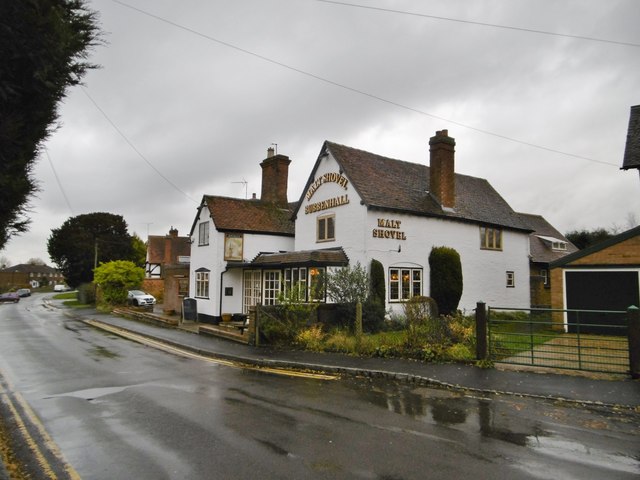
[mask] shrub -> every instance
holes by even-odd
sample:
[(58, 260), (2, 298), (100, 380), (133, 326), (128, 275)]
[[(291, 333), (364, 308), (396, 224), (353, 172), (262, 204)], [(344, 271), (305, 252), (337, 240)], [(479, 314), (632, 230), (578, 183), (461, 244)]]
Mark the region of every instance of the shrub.
[(117, 260), (102, 264), (94, 270), (94, 282), (99, 285), (102, 292), (104, 301), (110, 305), (115, 305), (124, 304), (127, 299), (127, 291), (139, 287), (144, 279), (144, 269), (136, 266), (132, 261)]
[(386, 298), (386, 288), (383, 264), (377, 260), (372, 259), (370, 269), (370, 297), (372, 300), (377, 301), (384, 306)]
[(349, 303), (364, 302), (369, 295), (369, 277), (365, 269), (358, 263), (353, 267), (343, 267), (327, 273), (326, 280), (326, 291), (329, 298), (336, 303)]
[(437, 306), (432, 298), (421, 296), (414, 296), (403, 304), (403, 310), (406, 318), (407, 338), (407, 347), (414, 347), (426, 343), (441, 343), (444, 337), (443, 326), (438, 317), (437, 312)]
[(460, 257), (457, 251), (451, 248), (445, 247), (433, 247), (429, 257), (430, 274), (431, 296), (436, 302), (439, 308), (441, 314), (448, 315), (456, 312), (463, 290), (463, 282), (461, 262)]
[(263, 339), (268, 343), (275, 345), (290, 345), (295, 342), (299, 334), (305, 327), (309, 327), (315, 320), (315, 313), (318, 307), (317, 303), (303, 303), (301, 300), (301, 289), (297, 286), (279, 296), (277, 305), (262, 307), (260, 310), (260, 323), (259, 328)]
[[(363, 331), (366, 333), (374, 333), (383, 330), (385, 326), (385, 312), (384, 305), (375, 300), (369, 298), (362, 304), (363, 320)], [(356, 303), (340, 303), (335, 305), (333, 315), (325, 322), (328, 327), (333, 328), (344, 328), (355, 333)]]
[(93, 283), (83, 283), (78, 287), (77, 298), (79, 303), (88, 305), (96, 303), (96, 285)]
[(322, 331), (322, 325), (316, 324), (301, 330), (296, 334), (296, 343), (306, 350), (317, 351), (323, 351), (323, 344), (324, 334)]

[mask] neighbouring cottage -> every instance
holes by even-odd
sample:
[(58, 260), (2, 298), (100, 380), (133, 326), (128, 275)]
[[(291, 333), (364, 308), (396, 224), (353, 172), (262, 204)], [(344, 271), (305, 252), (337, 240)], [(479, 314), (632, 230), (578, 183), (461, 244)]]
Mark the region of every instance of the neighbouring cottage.
[(35, 288), (42, 286), (49, 285), (64, 284), (64, 276), (60, 271), (52, 267), (41, 264), (21, 264), (5, 268), (0, 270), (0, 288), (4, 289), (28, 287)]
[(189, 286), (189, 268), (191, 244), (191, 239), (187, 236), (179, 236), (177, 229), (171, 227), (168, 235), (160, 236), (153, 235), (148, 237), (147, 246), (147, 256), (145, 268), (145, 279), (143, 283), (143, 289), (157, 297), (162, 302), (165, 313), (181, 312), (183, 299), (188, 296)]
[(543, 217), (538, 215), (520, 213), (524, 220), (534, 231), (530, 233), (530, 274), (531, 308), (551, 308), (551, 281), (549, 273), (549, 266), (551, 262), (561, 259), (565, 256), (578, 251), (577, 247), (572, 243)]
[(429, 256), (433, 246), (447, 246), (456, 249), (461, 256), (464, 284), (460, 308), (468, 312), (480, 301), (503, 307), (527, 307), (530, 303), (529, 235), (534, 229), (497, 193), (487, 180), (455, 173), (455, 140), (443, 129), (430, 139), (430, 160), (428, 166), (389, 158), (327, 141), (323, 145), (298, 202), (289, 204), (287, 196), (289, 158), (269, 150), (267, 158), (262, 163), (262, 194), (260, 199), (243, 200), (209, 195), (203, 197), (191, 230), (190, 296), (197, 298), (198, 320), (217, 322), (223, 313), (246, 313), (251, 305), (276, 303), (281, 292), (294, 285), (300, 285), (308, 300), (327, 301), (323, 293), (315, 290), (314, 285), (321, 272), (358, 263), (368, 269), (373, 258), (383, 263), (386, 279), (386, 309), (400, 314), (403, 301), (415, 295), (429, 295)]

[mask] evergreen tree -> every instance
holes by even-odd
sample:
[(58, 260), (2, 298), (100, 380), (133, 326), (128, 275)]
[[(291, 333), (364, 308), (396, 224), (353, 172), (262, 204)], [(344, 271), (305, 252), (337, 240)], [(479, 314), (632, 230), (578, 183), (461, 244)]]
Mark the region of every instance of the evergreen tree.
[(29, 230), (28, 201), (38, 189), (32, 173), (39, 150), (43, 142), (54, 129), (58, 114), (58, 106), (66, 94), (68, 87), (77, 85), (87, 70), (94, 67), (85, 61), (90, 48), (97, 43), (99, 34), (96, 14), (85, 7), (83, 0), (2, 0), (0, 7), (0, 166), (0, 250), (11, 237)]

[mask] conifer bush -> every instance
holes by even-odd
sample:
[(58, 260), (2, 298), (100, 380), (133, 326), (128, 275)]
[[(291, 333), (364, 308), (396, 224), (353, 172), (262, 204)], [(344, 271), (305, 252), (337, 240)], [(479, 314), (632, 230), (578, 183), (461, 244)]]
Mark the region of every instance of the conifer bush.
[(451, 315), (456, 313), (462, 295), (463, 287), (463, 281), (461, 261), (459, 254), (454, 248), (444, 247), (433, 247), (429, 257), (430, 275), (431, 297), (435, 300), (442, 315)]

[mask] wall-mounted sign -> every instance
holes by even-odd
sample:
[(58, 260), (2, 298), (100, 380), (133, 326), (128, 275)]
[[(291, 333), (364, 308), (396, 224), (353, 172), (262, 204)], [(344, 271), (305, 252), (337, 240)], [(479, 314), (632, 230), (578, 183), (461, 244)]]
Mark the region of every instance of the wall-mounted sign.
[(373, 228), (372, 233), (373, 238), (379, 238), (401, 240), (406, 240), (406, 235), (404, 231), (400, 231), (401, 220), (377, 218), (377, 226), (380, 228)]
[(305, 207), (305, 214), (307, 214), (325, 210), (339, 206), (344, 205), (349, 203), (348, 195), (345, 194), (337, 197), (307, 205)]
[(310, 186), (306, 194), (307, 201), (311, 199), (315, 192), (322, 184), (331, 182), (336, 183), (341, 186), (347, 191), (349, 181), (341, 173), (331, 172), (323, 175), (315, 180)]
[(225, 233), (224, 256), (224, 261), (243, 261), (243, 235), (241, 234)]

